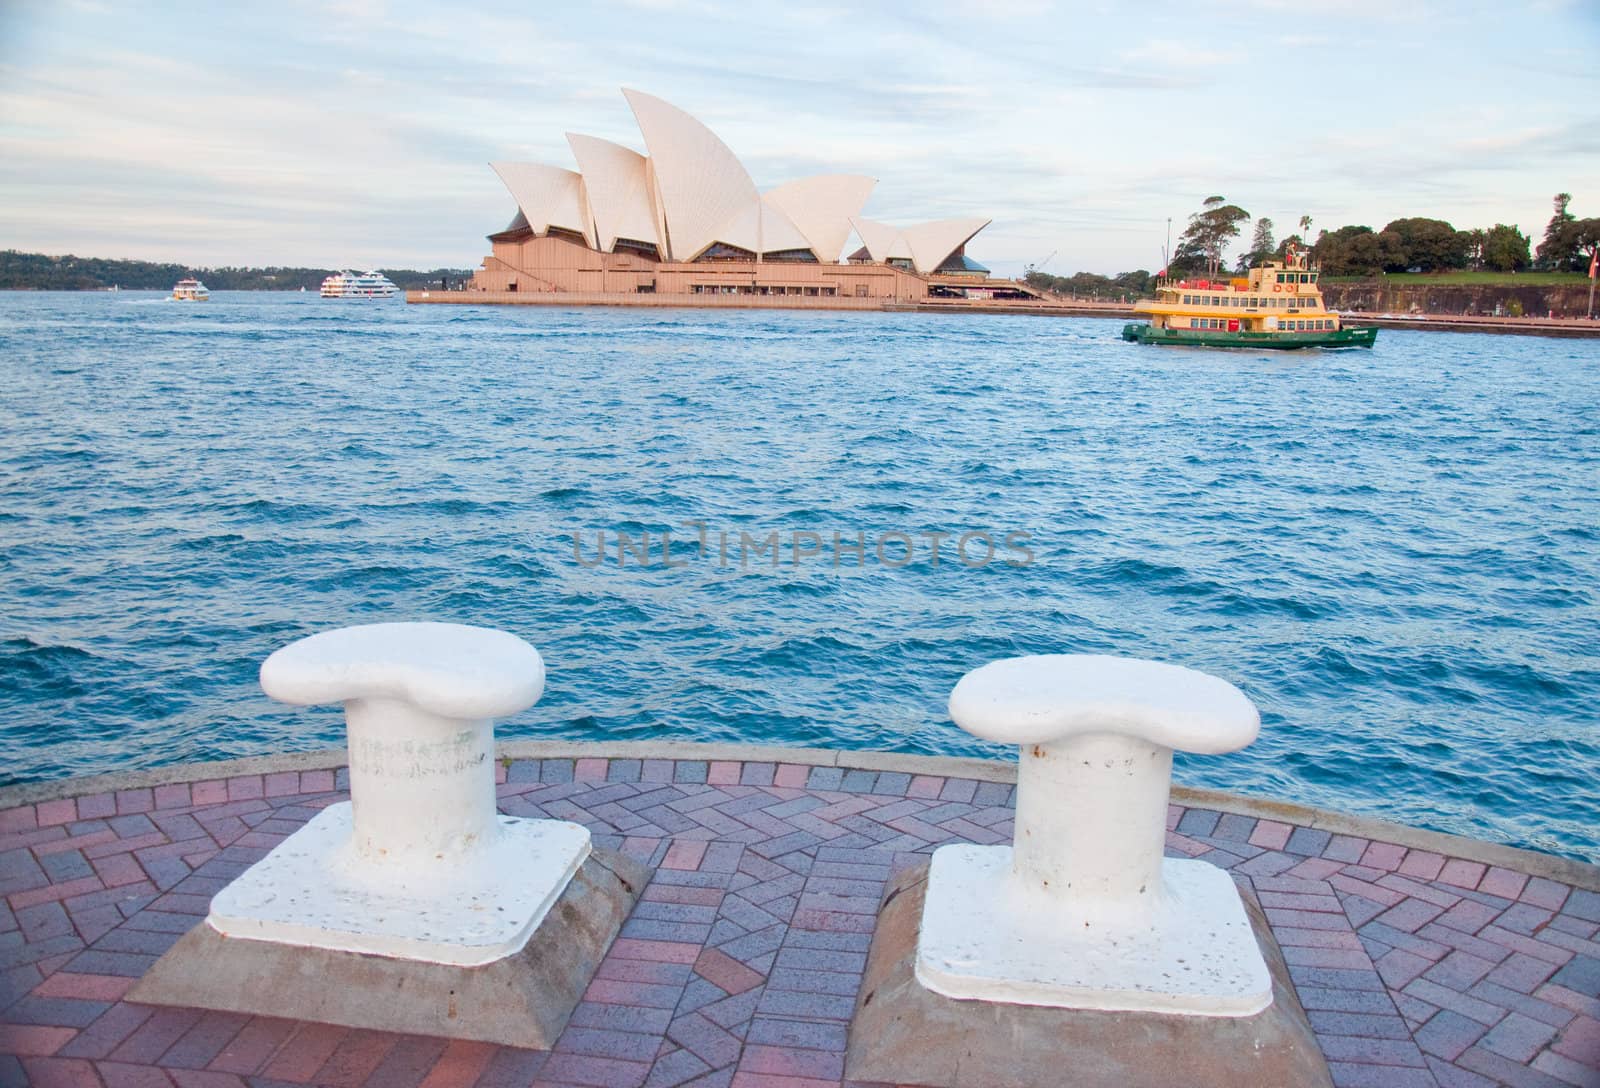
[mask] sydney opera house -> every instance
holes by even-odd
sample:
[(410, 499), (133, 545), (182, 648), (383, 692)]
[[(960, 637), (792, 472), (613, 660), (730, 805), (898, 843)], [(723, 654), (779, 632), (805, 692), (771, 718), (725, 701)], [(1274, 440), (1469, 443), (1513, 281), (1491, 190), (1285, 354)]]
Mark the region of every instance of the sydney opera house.
[[(937, 299), (1030, 297), (1031, 292), (1010, 280), (996, 280), (966, 254), (966, 246), (989, 219), (953, 219), (896, 227), (861, 217), (876, 179), (849, 174), (807, 177), (761, 192), (737, 157), (711, 130), (684, 111), (651, 95), (624, 89), (648, 154), (600, 138), (569, 133), (566, 137), (578, 170), (537, 163), (492, 163), (519, 208), (509, 227), (488, 237), (493, 249), (467, 287), (479, 301), (553, 301), (551, 293), (567, 294), (575, 301), (628, 301), (627, 295), (722, 296), (715, 303), (777, 304), (869, 306)], [(845, 250), (853, 235), (861, 245), (847, 256)]]

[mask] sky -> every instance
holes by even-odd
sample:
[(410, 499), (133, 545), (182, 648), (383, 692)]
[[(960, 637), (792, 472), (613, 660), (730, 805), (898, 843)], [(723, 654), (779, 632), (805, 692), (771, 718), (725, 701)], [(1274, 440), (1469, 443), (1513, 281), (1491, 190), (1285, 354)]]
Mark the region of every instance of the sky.
[(1159, 269), (1170, 217), (1174, 240), (1204, 198), (1216, 194), (1276, 223), (1280, 238), (1309, 214), (1314, 231), (1420, 215), (1446, 219), (1459, 229), (1514, 223), (1538, 243), (1557, 191), (1572, 192), (1574, 214), (1600, 217), (1600, 3), (1595, 0), (1217, 0), (1209, 3), (865, 2), (670, 1), (463, 6), (346, 0), (298, 4), (104, 4), (67, 0), (0, 0), (0, 248), (223, 265), (475, 267), (516, 209), (487, 162), (530, 159), (575, 168), (563, 133), (586, 132), (645, 150), (619, 88), (634, 87), (672, 102), (705, 122), (734, 150), (763, 190), (811, 173), (853, 172), (879, 179), (864, 215), (896, 224), (975, 215), (994, 220), (967, 251), (999, 274)]

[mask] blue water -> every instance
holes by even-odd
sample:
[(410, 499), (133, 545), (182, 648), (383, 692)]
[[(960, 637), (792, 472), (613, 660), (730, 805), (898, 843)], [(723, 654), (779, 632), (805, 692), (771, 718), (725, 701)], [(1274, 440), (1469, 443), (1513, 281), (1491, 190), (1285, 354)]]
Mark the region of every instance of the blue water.
[[(1120, 342), (1117, 322), (1006, 317), (437, 307), (333, 302), (298, 295), (220, 294), (204, 306), (128, 294), (0, 294), (0, 779), (10, 782), (328, 745), (343, 736), (337, 710), (292, 710), (266, 700), (254, 681), (260, 659), (293, 638), (335, 625), (428, 617), (506, 627), (539, 646), (550, 668), (545, 700), (500, 728), (502, 736), (737, 741), (995, 755), (947, 721), (945, 698), (966, 669), (1023, 652), (1090, 651), (1157, 657), (1215, 672), (1242, 686), (1263, 709), (1262, 739), (1232, 757), (1180, 758), (1180, 780), (1367, 813), (1588, 858), (1600, 857), (1600, 609), (1600, 342), (1384, 330), (1374, 351), (1267, 355), (1147, 348)], [(651, 534), (650, 567), (615, 546), (616, 531)], [(865, 561), (833, 547), (833, 531), (866, 538)], [(781, 533), (780, 563), (739, 543)], [(674, 568), (661, 566), (660, 531), (672, 530)], [(931, 563), (927, 531), (951, 533)]]

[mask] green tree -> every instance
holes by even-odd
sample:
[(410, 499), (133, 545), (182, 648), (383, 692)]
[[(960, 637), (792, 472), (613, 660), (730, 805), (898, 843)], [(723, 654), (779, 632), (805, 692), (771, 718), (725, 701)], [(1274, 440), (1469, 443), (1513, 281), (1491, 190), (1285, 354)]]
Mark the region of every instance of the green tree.
[(1550, 242), (1539, 247), (1540, 266), (1557, 271), (1575, 271), (1586, 274), (1590, 260), (1600, 236), (1600, 218), (1571, 219), (1561, 224)]
[(1482, 233), (1481, 256), (1482, 266), (1490, 270), (1513, 272), (1528, 268), (1531, 263), (1529, 238), (1513, 225), (1497, 224)]
[(1400, 236), (1392, 231), (1377, 234), (1368, 226), (1352, 225), (1321, 233), (1313, 250), (1313, 257), (1325, 275), (1348, 276), (1371, 275), (1383, 270), (1403, 270), (1406, 266), (1406, 253)]
[(1569, 254), (1567, 267), (1574, 271), (1587, 273), (1589, 265), (1600, 245), (1600, 218), (1587, 218), (1567, 223), (1559, 237), (1564, 252)]
[(1236, 270), (1241, 274), (1247, 273), (1254, 266), (1272, 258), (1277, 248), (1273, 236), (1273, 221), (1265, 216), (1256, 220), (1249, 252), (1240, 255)]
[(1190, 217), (1188, 227), (1181, 237), (1172, 261), (1175, 271), (1203, 271), (1213, 274), (1220, 273), (1226, 247), (1240, 232), (1240, 224), (1250, 218), (1247, 211), (1227, 202), (1223, 196), (1210, 196), (1203, 201), (1202, 209)]
[(1312, 250), (1313, 258), (1326, 276), (1342, 276), (1368, 274), (1378, 270), (1376, 236), (1369, 226), (1345, 226), (1331, 232), (1323, 230)]
[(1404, 254), (1404, 268), (1414, 267), (1426, 272), (1463, 268), (1466, 263), (1465, 247), (1459, 233), (1446, 221), (1421, 217), (1414, 217), (1393, 221), (1385, 227), (1383, 233), (1396, 235)]
[(1557, 193), (1553, 199), (1554, 212), (1546, 228), (1544, 237), (1536, 252), (1538, 267), (1546, 269), (1559, 269), (1567, 267), (1572, 257), (1571, 251), (1563, 245), (1563, 233), (1576, 219), (1568, 210), (1572, 197), (1567, 193)]
[(1383, 271), (1405, 271), (1410, 265), (1405, 239), (1399, 234), (1387, 228), (1375, 236), (1376, 258), (1378, 268)]
[(1112, 280), (1112, 287), (1119, 292), (1139, 297), (1150, 294), (1153, 288), (1153, 277), (1148, 270), (1141, 269), (1130, 272), (1121, 273)]

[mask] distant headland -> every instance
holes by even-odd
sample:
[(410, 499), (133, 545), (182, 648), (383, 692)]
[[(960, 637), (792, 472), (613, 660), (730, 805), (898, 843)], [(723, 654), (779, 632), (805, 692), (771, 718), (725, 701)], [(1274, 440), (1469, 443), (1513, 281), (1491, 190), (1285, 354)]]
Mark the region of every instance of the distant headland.
[[(212, 290), (291, 291), (318, 289), (323, 279), (341, 269), (298, 267), (203, 267), (167, 262), (50, 255), (4, 250), (0, 252), (0, 290), (57, 290), (90, 291), (118, 288), (126, 290), (170, 290), (176, 281), (190, 276), (203, 279)], [(400, 288), (426, 289), (457, 285), (471, 276), (473, 270), (439, 268), (430, 270), (378, 269)]]

